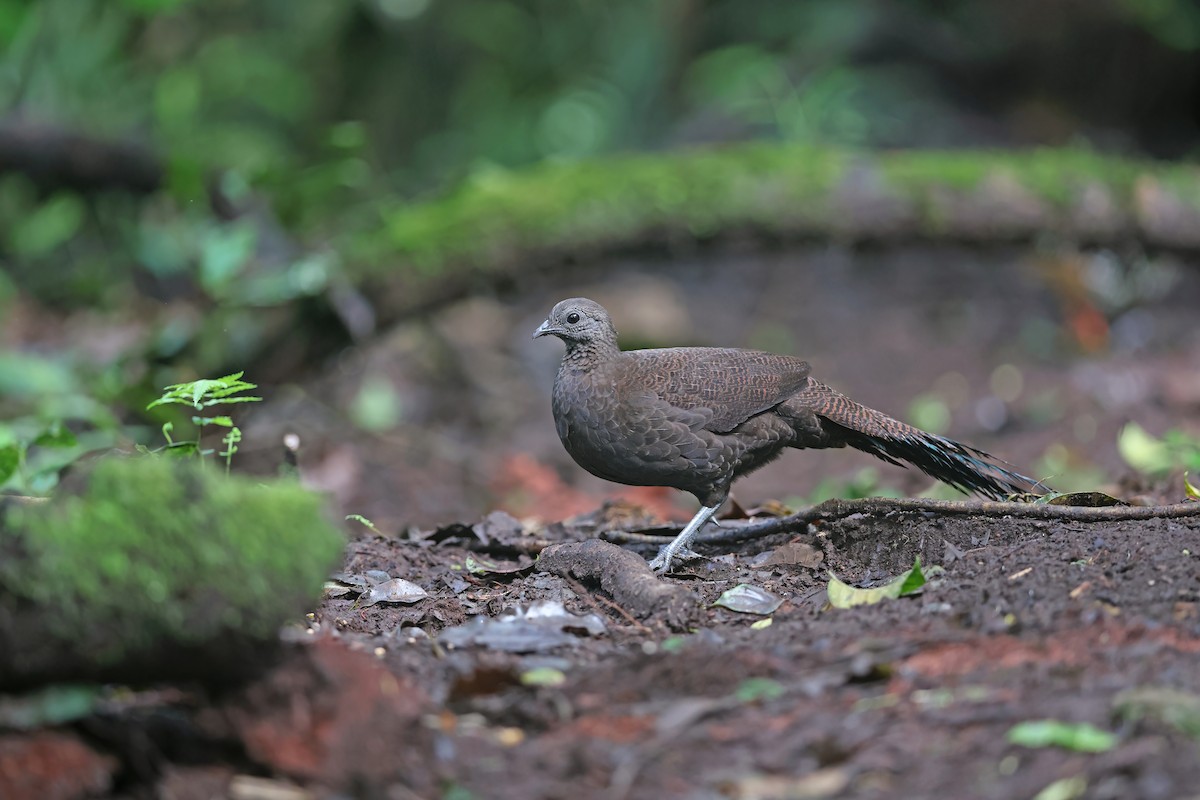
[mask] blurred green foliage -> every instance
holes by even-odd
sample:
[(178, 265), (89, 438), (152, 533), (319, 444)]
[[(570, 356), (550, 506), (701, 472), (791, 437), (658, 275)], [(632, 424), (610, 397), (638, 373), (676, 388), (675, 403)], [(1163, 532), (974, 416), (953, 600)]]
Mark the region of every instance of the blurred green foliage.
[[(0, 440), (9, 488), (43, 489), (57, 454), (44, 437), (46, 426), (64, 420), (83, 449), (114, 438), (115, 423), (98, 409), (120, 396), (126, 408), (141, 408), (157, 386), (198, 377), (169, 371), (182, 353), (197, 374), (241, 364), (283, 337), (293, 320), (264, 310), (294, 301), (328, 312), (331, 295), (363, 273), (382, 274), (413, 294), (448, 265), (492, 269), (525, 247), (572, 247), (676, 225), (697, 238), (746, 223), (772, 230), (832, 214), (826, 196), (860, 149), (916, 145), (1078, 143), (1031, 156), (919, 154), (879, 160), (882, 183), (907, 198), (930, 176), (953, 186), (972, 186), (996, 169), (1019, 169), (1021, 184), (1057, 204), (1067, 198), (1063, 170), (1098, 178), (1120, 198), (1128, 195), (1139, 161), (1107, 162), (1088, 151), (1090, 140), (1179, 145), (1166, 133), (1190, 123), (1170, 80), (1156, 83), (1162, 118), (1147, 115), (1142, 84), (1107, 84), (1101, 111), (1092, 107), (1094, 67), (1087, 46), (1113, 57), (1136, 51), (1141, 81), (1180, 74), (1178, 60), (1200, 51), (1200, 12), (1187, 0), (1124, 1), (1071, 8), (961, 0), (899, 4), (880, 0), (660, 0), (355, 0), (0, 0), (0, 316), (32, 297), (40, 309), (63, 307), (136, 320), (142, 327), (124, 349), (0, 360)], [(354, 412), (365, 427), (385, 431), (402, 414), (394, 399), (374, 390), (361, 395)], [(691, 144), (734, 144), (681, 155), (666, 153)], [(1172, 188), (1196, 198), (1190, 174)], [(997, 73), (1029, 82), (1001, 88)], [(1086, 25), (1087, 37), (1054, 36)]]
[(0, 490), (32, 495), (43, 494), (57, 486), (60, 470), (90, 451), (110, 448), (119, 437), (118, 421), (107, 405), (113, 398), (111, 382), (93, 374), (98, 379), (86, 386), (81, 376), (90, 373), (68, 356), (50, 359), (0, 351)]
[[(806, 498), (788, 498), (786, 505), (794, 508), (813, 506), (834, 498), (847, 499), (859, 499), (871, 497), (900, 497), (904, 495), (894, 488), (881, 483), (879, 471), (873, 467), (864, 467), (848, 478), (839, 478), (829, 477), (823, 478)], [(955, 492), (955, 496), (961, 497), (961, 493)]]
[[(978, 114), (951, 79), (964, 68), (986, 75), (1032, 36), (1030, 21), (1052, 28), (1076, 21), (1052, 6), (1031, 11), (972, 0), (898, 5), (877, 0), (814, 0), (792, 3), (734, 0), (587, 3), (576, 0), (255, 0), (0, 0), (0, 124), (41, 127), (138, 145), (155, 164), (162, 191), (137, 198), (32, 179), (21, 170), (0, 175), (0, 254), (18, 280), (52, 302), (118, 304), (127, 292), (130, 269), (146, 272), (160, 284), (179, 280), (218, 304), (275, 303), (320, 292), (334, 279), (343, 249), (392, 262), (388, 250), (356, 245), (358, 236), (400, 224), (386, 199), (423, 197), (469, 178), (485, 181), (499, 169), (704, 142), (762, 139), (843, 146), (964, 143), (973, 140)], [(1185, 0), (1125, 1), (1072, 11), (1081, 22), (1188, 53), (1200, 50), (1200, 12)], [(453, 249), (468, 232), (441, 229), (438, 247)]]
[(1152, 436), (1135, 422), (1129, 422), (1122, 428), (1117, 441), (1118, 451), (1127, 464), (1140, 472), (1157, 478), (1182, 471), (1200, 472), (1200, 438), (1179, 429), (1168, 430), (1161, 438)]

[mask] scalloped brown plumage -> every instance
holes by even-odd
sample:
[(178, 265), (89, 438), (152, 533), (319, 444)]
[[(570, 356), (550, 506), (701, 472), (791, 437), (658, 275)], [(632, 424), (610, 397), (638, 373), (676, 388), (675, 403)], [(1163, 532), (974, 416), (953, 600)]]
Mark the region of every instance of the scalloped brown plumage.
[(1036, 481), (1002, 467), (986, 452), (921, 430), (858, 403), (811, 378), (808, 363), (794, 357), (751, 350), (719, 348), (673, 348), (621, 351), (609, 314), (601, 305), (583, 297), (560, 301), (533, 336), (557, 335), (567, 346), (554, 386), (552, 407), (558, 434), (569, 454), (581, 467), (602, 478), (624, 484), (674, 487), (695, 494), (703, 507), (682, 532), (651, 564), (665, 572), (676, 554), (685, 551), (695, 534), (727, 498), (734, 480), (772, 461), (786, 448), (826, 448), (850, 446), (895, 464), (909, 464), (961, 490), (995, 498), (1040, 487)]

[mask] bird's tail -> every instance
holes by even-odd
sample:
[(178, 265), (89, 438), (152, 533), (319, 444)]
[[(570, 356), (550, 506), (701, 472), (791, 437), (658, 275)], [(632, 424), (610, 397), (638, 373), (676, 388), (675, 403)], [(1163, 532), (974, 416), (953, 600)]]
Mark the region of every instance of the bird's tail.
[(860, 404), (822, 384), (812, 381), (804, 394), (807, 408), (819, 417), (821, 431), (828, 439), (824, 446), (849, 446), (894, 464), (914, 466), (929, 475), (966, 492), (973, 492), (989, 498), (1002, 499), (1011, 494), (1044, 492), (1048, 489), (1038, 481), (1002, 466), (1004, 462), (979, 449), (924, 431)]

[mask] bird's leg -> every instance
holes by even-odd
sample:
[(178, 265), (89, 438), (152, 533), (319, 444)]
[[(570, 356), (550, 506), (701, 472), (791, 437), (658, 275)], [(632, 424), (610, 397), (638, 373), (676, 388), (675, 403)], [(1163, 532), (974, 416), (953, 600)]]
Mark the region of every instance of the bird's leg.
[(672, 563), (676, 556), (699, 557), (689, 549), (697, 533), (712, 517), (722, 504), (718, 503), (712, 506), (706, 506), (701, 508), (676, 538), (662, 548), (659, 553), (649, 564), (650, 568), (661, 574), (669, 571)]

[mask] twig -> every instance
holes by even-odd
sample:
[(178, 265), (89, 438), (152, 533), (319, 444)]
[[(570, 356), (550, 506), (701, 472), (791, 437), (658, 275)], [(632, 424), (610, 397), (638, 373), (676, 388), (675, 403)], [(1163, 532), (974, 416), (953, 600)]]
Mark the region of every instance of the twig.
[[(835, 520), (858, 514), (873, 516), (902, 512), (918, 512), (948, 515), (970, 515), (986, 517), (1008, 517), (1021, 519), (1090, 522), (1200, 517), (1200, 502), (1186, 502), (1161, 506), (1122, 506), (1100, 507), (1069, 506), (981, 500), (955, 501), (912, 498), (867, 498), (851, 500), (832, 499), (788, 516), (743, 524), (698, 535), (696, 543), (723, 544), (734, 543), (781, 533), (794, 532), (817, 520)], [(611, 531), (602, 535), (603, 539), (622, 544), (658, 544), (678, 532), (668, 529), (655, 529), (651, 531)]]

